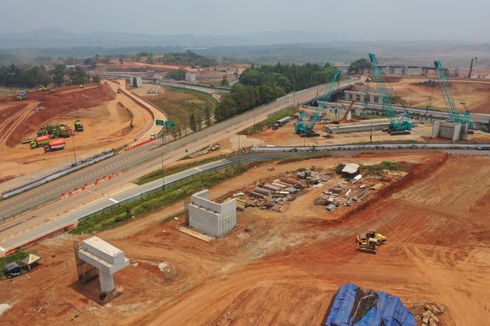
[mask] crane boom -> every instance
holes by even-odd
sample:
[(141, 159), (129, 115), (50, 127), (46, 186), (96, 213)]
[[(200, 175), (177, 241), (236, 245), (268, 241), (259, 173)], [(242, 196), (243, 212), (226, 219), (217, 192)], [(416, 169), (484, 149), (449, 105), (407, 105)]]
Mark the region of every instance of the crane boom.
[(463, 114), (458, 111), (454, 99), (449, 82), (442, 64), (439, 60), (434, 61), (435, 67), (440, 84), (441, 89), (445, 103), (449, 110), (450, 114), (450, 120), (455, 123), (468, 124), (471, 128), (475, 128), (473, 122), (469, 119), (470, 113), (468, 112), (463, 113)]
[[(322, 115), (323, 111), (325, 110), (325, 106), (319, 103), (319, 104), (313, 115), (309, 116), (309, 121), (306, 121), (308, 115), (303, 111), (299, 113), (298, 121), (295, 125), (295, 132), (303, 136), (319, 135), (313, 131), (314, 127)], [(337, 70), (328, 84), (325, 93), (321, 97), (328, 101), (331, 97), (335, 91), (335, 87), (339, 80), (341, 73)]]
[(390, 119), (390, 123), (389, 132), (391, 133), (411, 131), (413, 124), (408, 120), (407, 114), (403, 114), (398, 117), (393, 110), (392, 100), (387, 89), (384, 85), (384, 78), (383, 73), (379, 64), (376, 56), (374, 53), (370, 53), (369, 56), (371, 62), (371, 66), (373, 79), (376, 83), (379, 95), (382, 97), (382, 105), (387, 115)]

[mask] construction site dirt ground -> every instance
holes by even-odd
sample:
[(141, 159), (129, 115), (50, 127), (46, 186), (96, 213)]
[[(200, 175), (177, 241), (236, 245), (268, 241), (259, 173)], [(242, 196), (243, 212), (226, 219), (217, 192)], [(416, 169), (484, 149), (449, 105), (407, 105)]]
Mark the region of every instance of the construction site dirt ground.
[[(45, 168), (51, 165), (63, 162), (72, 163), (74, 159), (73, 146), (74, 142), (78, 158), (82, 158), (132, 143), (139, 135), (144, 133), (154, 123), (151, 114), (124, 94), (116, 94), (115, 90), (104, 84), (90, 84), (81, 89), (77, 86), (59, 88), (52, 92), (34, 92), (29, 94), (29, 98), (23, 102), (11, 98), (0, 101), (0, 116), (2, 120), (0, 124), (0, 150), (2, 154), (2, 159), (0, 163), (0, 180), (5, 180)], [(29, 144), (20, 143), (27, 138), (35, 138), (37, 130), (45, 124), (65, 123), (73, 129), (73, 124), (76, 119), (81, 119), (85, 130), (81, 132), (74, 132), (75, 136), (65, 139), (66, 143), (65, 150), (45, 154), (42, 148), (30, 149)]]
[[(398, 81), (387, 83), (386, 87), (394, 90), (394, 96), (400, 97), (403, 102), (402, 104), (424, 109), (428, 107), (441, 110), (447, 110), (447, 105), (445, 104), (439, 84), (437, 84), (433, 87), (425, 85), (423, 83), (431, 78), (403, 78)], [(455, 101), (459, 111), (463, 111), (467, 110), (477, 113), (490, 113), (490, 81), (479, 80), (451, 80), (450, 84)], [(366, 83), (369, 87), (376, 88), (375, 83)]]
[[(76, 283), (76, 274), (71, 235), (63, 235), (40, 242), (32, 248), (43, 257), (42, 264), (26, 276), (0, 281), (0, 302), (13, 306), (1, 316), (2, 323), (20, 325), (59, 325), (67, 323), (101, 325), (112, 324), (135, 325), (319, 325), (334, 293), (341, 284), (348, 282), (398, 295), (410, 309), (430, 302), (443, 303), (447, 308), (440, 325), (481, 325), (490, 319), (490, 295), (487, 290), (490, 285), (490, 159), (483, 157), (449, 157), (440, 153), (401, 153), (384, 155), (373, 154), (350, 158), (325, 158), (279, 164), (267, 163), (212, 188), (210, 194), (212, 199), (223, 198), (257, 180), (314, 165), (329, 169), (345, 161), (370, 164), (388, 160), (413, 163), (412, 172), (389, 192), (367, 203), (365, 208), (330, 219), (327, 212), (310, 211), (314, 199), (307, 194), (296, 199), (284, 213), (249, 208), (238, 214), (238, 227), (231, 233), (208, 244), (177, 231), (176, 227), (184, 222), (184, 200), (115, 229), (97, 234), (103, 239), (122, 249), (130, 260), (130, 266), (115, 275), (117, 288), (122, 294), (106, 305), (100, 305), (86, 296)], [(374, 256), (355, 252), (355, 234), (374, 229), (388, 236), (389, 240)], [(157, 265), (164, 261), (170, 267), (162, 273)], [(169, 216), (179, 218), (163, 222)]]
[[(319, 133), (320, 137), (301, 137), (295, 133), (294, 125), (296, 121), (295, 119), (279, 129), (273, 130), (270, 128), (260, 133), (249, 136), (241, 136), (241, 147), (245, 147), (251, 144), (272, 145), (281, 145), (288, 146), (293, 145), (300, 146), (337, 145), (342, 144), (365, 143), (369, 143), (371, 139), (371, 131), (334, 134), (324, 137), (327, 133), (323, 130), (324, 124), (316, 124), (315, 131)], [(420, 142), (437, 141), (450, 142), (446, 139), (431, 139), (432, 128), (432, 124), (428, 122), (423, 123), (418, 122), (409, 135), (391, 135), (381, 130), (373, 131), (372, 138), (372, 142)], [(473, 134), (468, 135), (468, 142), (490, 142), (490, 134), (476, 130)]]

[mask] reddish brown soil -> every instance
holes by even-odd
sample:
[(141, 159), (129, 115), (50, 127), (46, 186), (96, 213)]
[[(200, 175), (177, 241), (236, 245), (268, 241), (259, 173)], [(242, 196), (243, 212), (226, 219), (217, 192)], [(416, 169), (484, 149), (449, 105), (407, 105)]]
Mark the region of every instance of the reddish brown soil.
[[(0, 282), (0, 301), (14, 306), (1, 317), (6, 323), (25, 325), (36, 323), (46, 325), (73, 324), (177, 325), (319, 325), (334, 293), (341, 283), (353, 282), (363, 287), (387, 291), (400, 297), (410, 307), (429, 302), (443, 303), (447, 308), (440, 325), (484, 325), (490, 318), (488, 285), (490, 287), (490, 159), (481, 157), (451, 157), (423, 153), (384, 157), (372, 155), (350, 159), (356, 162), (372, 162), (388, 159), (415, 163), (412, 172), (401, 182), (377, 194), (376, 199), (357, 211), (341, 217), (337, 223), (325, 222), (328, 211), (313, 219), (297, 209), (281, 213), (251, 208), (238, 214), (239, 225), (233, 233), (207, 244), (174, 230), (183, 221), (158, 222), (173, 210), (183, 210), (182, 202), (134, 222), (99, 235), (122, 249), (131, 260), (131, 266), (116, 274), (116, 283), (122, 294), (104, 307), (96, 303), (74, 285), (75, 272), (70, 239), (65, 236), (43, 242), (34, 248), (44, 259), (43, 265), (26, 277), (14, 279), (12, 286), (6, 281)], [(270, 176), (313, 164), (325, 167), (335, 166), (340, 159), (316, 159), (305, 162), (260, 166), (211, 190), (211, 197), (216, 198), (266, 175)], [(354, 235), (375, 228), (390, 238), (375, 255), (356, 253), (354, 249)], [(162, 261), (168, 262), (173, 270), (168, 274), (160, 273), (155, 266)], [(295, 205), (304, 205), (304, 212), (312, 205), (310, 197), (296, 198)], [(252, 225), (253, 232), (244, 232), (244, 228)]]
[[(11, 176), (17, 177), (21, 175), (41, 170), (61, 162), (73, 162), (73, 147), (75, 143), (77, 156), (86, 158), (102, 151), (122, 147), (132, 143), (144, 134), (153, 124), (153, 117), (147, 110), (124, 94), (115, 94), (116, 87), (112, 83), (107, 85), (103, 84), (86, 85), (83, 89), (75, 86), (59, 88), (52, 93), (46, 92), (31, 92), (27, 100), (20, 102), (11, 98), (0, 103), (0, 150), (4, 158), (0, 163), (0, 178)], [(21, 144), (24, 139), (35, 138), (37, 129), (46, 124), (56, 124), (63, 123), (73, 128), (73, 124), (76, 119), (81, 119), (86, 129), (82, 132), (75, 132), (76, 140), (67, 138), (65, 150), (51, 153), (45, 154), (42, 148), (30, 149), (29, 144)]]
[[(393, 81), (389, 83), (389, 88), (394, 90), (394, 95), (401, 98), (402, 103), (397, 104), (411, 105), (415, 107), (423, 108), (430, 107), (442, 110), (447, 110), (447, 106), (442, 95), (441, 88), (437, 85), (434, 87), (425, 86), (424, 82), (428, 79), (416, 78), (404, 78), (397, 81)], [(456, 106), (459, 111), (463, 111), (467, 110), (478, 113), (490, 113), (490, 81), (464, 80), (453, 80), (450, 83)], [(372, 83), (367, 83), (371, 88), (376, 86)]]
[[(29, 94), (29, 98), (24, 103), (16, 105), (5, 110), (0, 111), (0, 117), (7, 116), (13, 116), (15, 111), (19, 112), (21, 107), (25, 108), (34, 102), (36, 106), (44, 107), (44, 110), (35, 113), (31, 108), (30, 112), (23, 112), (24, 119), (15, 127), (7, 140), (7, 145), (13, 147), (19, 143), (26, 137), (37, 131), (38, 127), (48, 120), (60, 114), (65, 114), (79, 109), (95, 107), (105, 101), (111, 100), (115, 98), (114, 94), (108, 86), (101, 85), (88, 85), (83, 89), (74, 86), (70, 87), (62, 88), (52, 93), (48, 92), (36, 92)], [(1, 123), (0, 128), (4, 127), (5, 123)]]

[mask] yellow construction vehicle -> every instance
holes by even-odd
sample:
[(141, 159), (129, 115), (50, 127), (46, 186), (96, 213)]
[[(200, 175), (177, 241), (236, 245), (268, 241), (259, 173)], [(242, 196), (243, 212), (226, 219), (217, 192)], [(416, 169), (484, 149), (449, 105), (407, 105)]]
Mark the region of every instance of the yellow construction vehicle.
[(374, 254), (376, 254), (376, 246), (384, 244), (388, 240), (387, 237), (382, 234), (375, 231), (368, 231), (364, 236), (358, 235), (356, 237), (356, 251), (364, 252)]
[(369, 241), (369, 239), (357, 235), (356, 238), (356, 251), (368, 253), (372, 254), (376, 254), (376, 243)]
[(366, 233), (366, 237), (368, 240), (376, 243), (376, 245), (381, 245), (385, 243), (388, 240), (387, 237), (382, 234), (375, 231), (370, 231)]

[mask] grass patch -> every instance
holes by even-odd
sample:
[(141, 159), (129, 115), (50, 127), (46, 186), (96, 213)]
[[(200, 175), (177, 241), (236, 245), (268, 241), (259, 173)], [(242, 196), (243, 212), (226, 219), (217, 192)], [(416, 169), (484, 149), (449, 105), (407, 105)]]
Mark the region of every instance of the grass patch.
[(167, 115), (168, 119), (174, 122), (176, 126), (168, 131), (175, 137), (180, 136), (186, 133), (187, 129), (191, 127), (191, 115), (194, 115), (194, 119), (196, 124), (197, 129), (200, 129), (209, 123), (217, 105), (217, 101), (210, 95), (198, 91), (187, 89), (182, 89), (174, 87), (164, 87), (164, 91), (162, 95), (145, 97), (145, 99), (155, 105)]
[(5, 272), (5, 265), (10, 263), (15, 262), (21, 266), (22, 268), (22, 260), (27, 257), (30, 252), (31, 251), (20, 250), (10, 255), (0, 258), (0, 279), (2, 279), (6, 277)]
[(6, 98), (4, 97), (14, 96), (26, 90), (26, 88), (16, 88), (4, 87), (0, 87), (0, 98)]
[(232, 166), (219, 171), (210, 171), (186, 179), (181, 182), (168, 186), (163, 190), (151, 194), (145, 197), (117, 207), (107, 212), (98, 213), (80, 221), (77, 227), (68, 232), (71, 234), (79, 234), (97, 232), (116, 227), (141, 214), (153, 211), (162, 207), (170, 205), (178, 201), (188, 197), (199, 190), (211, 187), (225, 180), (232, 178), (241, 174), (248, 170), (251, 166), (255, 166), (257, 163), (252, 164)]
[(264, 128), (268, 128), (270, 126), (275, 122), (278, 120), (288, 116), (292, 116), (298, 112), (299, 111), (295, 108), (290, 108), (283, 110), (272, 115), (268, 118), (267, 119), (257, 123), (253, 126), (247, 128), (239, 132), (240, 135), (251, 135), (256, 134), (262, 132)]
[(361, 165), (361, 170), (363, 174), (382, 175), (384, 170), (393, 171), (405, 171), (405, 170), (404, 166), (400, 163), (391, 161), (384, 161), (380, 163), (373, 165)]
[(290, 157), (278, 160), (277, 163), (278, 165), (290, 163), (307, 160), (319, 158), (331, 157), (332, 156), (331, 153), (327, 152), (320, 152), (314, 155), (310, 155), (306, 157)]
[(222, 159), (230, 155), (223, 154), (216, 157), (213, 157), (194, 162), (180, 166), (175, 167), (171, 168), (167, 168), (162, 171), (161, 169), (149, 173), (139, 178), (135, 182), (136, 184), (141, 185), (155, 180), (160, 179), (165, 176), (167, 176), (198, 166), (204, 164)]

